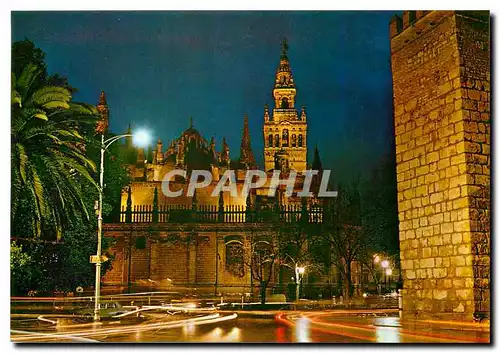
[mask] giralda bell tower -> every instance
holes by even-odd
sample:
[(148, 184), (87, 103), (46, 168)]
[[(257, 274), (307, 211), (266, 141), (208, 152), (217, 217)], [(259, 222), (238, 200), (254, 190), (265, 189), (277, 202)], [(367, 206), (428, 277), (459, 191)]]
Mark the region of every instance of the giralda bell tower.
[(287, 54), (288, 46), (285, 39), (282, 43), (282, 47), (279, 65), (276, 72), (276, 78), (273, 91), (274, 103), (275, 105), (271, 116), (268, 106), (265, 106), (263, 131), (264, 135), (264, 159), (266, 171), (279, 168), (277, 160), (279, 157), (279, 165), (286, 165), (288, 169), (302, 172), (307, 169), (307, 123), (305, 109), (303, 105), (299, 114), (295, 108), (296, 96), (296, 88)]

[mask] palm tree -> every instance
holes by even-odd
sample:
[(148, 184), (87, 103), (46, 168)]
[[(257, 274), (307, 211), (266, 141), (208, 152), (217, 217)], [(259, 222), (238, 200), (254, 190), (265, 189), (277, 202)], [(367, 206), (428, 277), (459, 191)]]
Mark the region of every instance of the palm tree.
[(88, 212), (82, 200), (80, 182), (87, 181), (98, 187), (89, 172), (95, 171), (95, 164), (84, 154), (85, 142), (80, 132), (83, 126), (94, 123), (98, 113), (94, 106), (71, 102), (71, 94), (66, 88), (40, 84), (40, 76), (44, 69), (34, 64), (28, 64), (17, 78), (12, 73), (11, 108), (12, 115), (11, 138), (12, 187), (12, 220), (16, 219), (18, 213), (28, 213), (31, 235), (40, 236), (42, 229), (54, 230), (59, 240), (63, 226), (82, 216), (88, 219)]

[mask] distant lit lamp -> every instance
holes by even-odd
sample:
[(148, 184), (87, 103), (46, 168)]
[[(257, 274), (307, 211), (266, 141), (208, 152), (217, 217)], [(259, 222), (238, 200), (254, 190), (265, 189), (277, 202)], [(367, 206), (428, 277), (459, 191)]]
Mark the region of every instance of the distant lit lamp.
[(388, 260), (384, 260), (381, 262), (381, 266), (385, 269), (389, 267), (389, 262)]

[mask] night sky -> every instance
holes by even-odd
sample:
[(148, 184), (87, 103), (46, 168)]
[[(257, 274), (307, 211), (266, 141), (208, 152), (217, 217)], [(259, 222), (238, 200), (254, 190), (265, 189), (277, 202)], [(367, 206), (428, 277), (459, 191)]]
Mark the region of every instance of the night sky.
[(272, 92), (275, 74), (279, 61), (281, 40), (286, 36), (289, 46), (289, 57), (298, 92), (296, 109), (305, 104), (308, 120), (309, 163), (316, 143), (319, 147), (324, 167), (332, 170), (337, 179), (345, 179), (356, 173), (363, 174), (391, 148), (392, 98), (390, 63), (389, 22), (392, 12), (18, 12), (12, 14), (13, 41), (28, 38), (45, 52), (49, 72), (67, 76), (71, 85), (79, 89), (74, 100), (96, 104), (101, 90), (106, 91), (111, 114), (110, 121), (111, 131), (118, 133), (125, 132), (129, 123), (134, 127), (146, 126), (166, 144), (189, 126), (189, 117), (193, 117), (194, 126), (206, 139), (215, 136), (218, 151), (224, 135), (230, 144), (232, 158), (238, 158), (244, 114), (248, 113), (253, 150), (258, 162), (262, 165), (263, 142), (262, 129), (264, 104), (273, 105)]

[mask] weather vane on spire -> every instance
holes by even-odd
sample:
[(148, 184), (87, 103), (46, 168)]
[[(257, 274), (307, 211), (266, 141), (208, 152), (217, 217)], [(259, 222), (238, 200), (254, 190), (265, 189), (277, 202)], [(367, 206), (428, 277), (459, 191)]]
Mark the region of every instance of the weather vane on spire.
[(286, 38), (285, 37), (282, 41), (281, 47), (282, 49), (282, 57), (286, 57), (287, 55), (288, 46)]

